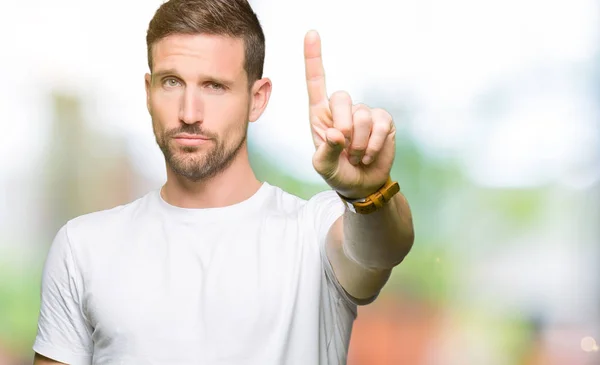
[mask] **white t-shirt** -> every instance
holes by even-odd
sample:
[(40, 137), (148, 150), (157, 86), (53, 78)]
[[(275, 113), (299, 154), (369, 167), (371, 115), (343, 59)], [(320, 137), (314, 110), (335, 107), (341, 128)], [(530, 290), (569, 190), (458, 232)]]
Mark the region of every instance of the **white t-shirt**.
[(75, 218), (61, 228), (52, 244), (44, 266), (38, 331), (33, 350), (45, 356), (69, 364), (196, 365), (345, 364), (352, 327), (358, 305), (368, 303), (376, 298), (360, 303), (348, 296), (336, 280), (324, 249), (325, 237), (333, 222), (343, 214), (344, 207), (334, 191), (324, 191), (306, 201), (265, 182), (250, 199), (228, 207), (205, 209), (185, 209), (170, 205), (162, 199), (157, 189), (128, 204)]

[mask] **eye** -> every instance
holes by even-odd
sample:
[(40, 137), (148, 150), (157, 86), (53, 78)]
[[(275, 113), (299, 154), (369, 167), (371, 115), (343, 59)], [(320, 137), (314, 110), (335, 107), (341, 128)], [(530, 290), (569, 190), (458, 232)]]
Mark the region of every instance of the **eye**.
[(176, 87), (180, 85), (180, 82), (176, 79), (171, 77), (163, 80), (163, 85), (169, 87)]
[(218, 83), (214, 82), (211, 82), (206, 85), (211, 89), (220, 91), (224, 89), (225, 87), (222, 85)]

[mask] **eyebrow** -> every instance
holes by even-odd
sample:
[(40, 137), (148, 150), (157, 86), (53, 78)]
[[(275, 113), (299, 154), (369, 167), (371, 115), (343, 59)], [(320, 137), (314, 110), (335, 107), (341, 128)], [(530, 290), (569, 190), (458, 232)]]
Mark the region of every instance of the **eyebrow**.
[(151, 75), (153, 80), (162, 78), (166, 76), (178, 76), (178, 73), (173, 69), (167, 69), (163, 70), (160, 70), (152, 73)]
[[(173, 76), (181, 79), (182, 78), (179, 74), (175, 69), (165, 69), (163, 70), (159, 70), (151, 74), (151, 79), (153, 84), (157, 80), (161, 79), (168, 76)], [(206, 79), (206, 81), (218, 83), (229, 87), (233, 85), (235, 81), (222, 78), (211, 76), (203, 75), (202, 79)]]

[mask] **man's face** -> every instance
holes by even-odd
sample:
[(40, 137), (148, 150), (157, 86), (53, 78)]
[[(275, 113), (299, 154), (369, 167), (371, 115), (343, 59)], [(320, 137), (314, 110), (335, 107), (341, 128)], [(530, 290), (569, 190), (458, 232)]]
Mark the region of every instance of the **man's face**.
[(168, 168), (191, 181), (200, 181), (214, 176), (230, 165), (245, 144), (250, 113), (253, 108), (252, 91), (248, 87), (248, 80), (244, 67), (244, 45), (242, 40), (217, 35), (182, 35), (178, 34), (166, 37), (156, 43), (153, 48), (153, 64), (152, 75), (146, 75), (146, 85), (148, 108), (152, 118), (154, 133), (158, 144), (164, 155)]

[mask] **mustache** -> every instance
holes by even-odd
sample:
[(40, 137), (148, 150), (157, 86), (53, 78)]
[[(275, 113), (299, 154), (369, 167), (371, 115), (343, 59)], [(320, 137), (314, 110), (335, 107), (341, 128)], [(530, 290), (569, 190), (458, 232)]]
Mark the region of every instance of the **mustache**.
[(173, 138), (175, 135), (182, 134), (198, 135), (209, 138), (214, 139), (218, 136), (217, 135), (203, 128), (198, 124), (183, 124), (178, 128), (170, 129), (164, 133), (164, 137), (169, 138)]

